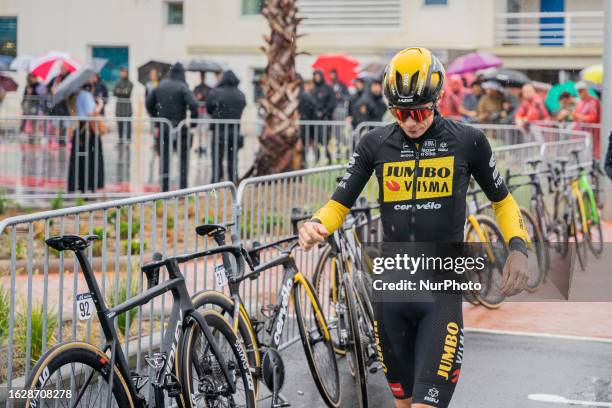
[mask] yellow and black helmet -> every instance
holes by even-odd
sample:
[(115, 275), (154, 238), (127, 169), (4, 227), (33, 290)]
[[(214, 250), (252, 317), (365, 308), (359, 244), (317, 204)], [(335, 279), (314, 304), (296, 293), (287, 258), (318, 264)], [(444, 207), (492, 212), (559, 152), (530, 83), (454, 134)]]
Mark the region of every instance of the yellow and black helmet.
[(442, 63), (428, 49), (417, 47), (405, 49), (397, 53), (390, 61), (385, 70), (383, 82), (384, 93), (390, 107), (403, 108), (409, 108), (436, 101), (444, 85), (445, 73)]

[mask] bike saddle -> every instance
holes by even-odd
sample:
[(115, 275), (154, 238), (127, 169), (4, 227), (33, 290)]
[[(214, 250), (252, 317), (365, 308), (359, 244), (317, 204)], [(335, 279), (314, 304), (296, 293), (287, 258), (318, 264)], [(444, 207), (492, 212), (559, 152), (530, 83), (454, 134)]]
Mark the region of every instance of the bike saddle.
[(533, 167), (537, 167), (541, 162), (542, 164), (542, 160), (538, 158), (531, 158), (533, 159), (529, 159), (525, 162), (529, 165)]
[(92, 241), (100, 239), (97, 235), (90, 235), (81, 237), (76, 235), (66, 235), (62, 236), (57, 236), (49, 238), (45, 241), (47, 245), (58, 251), (70, 250), (75, 251), (84, 249), (88, 247)]
[(569, 160), (570, 159), (564, 156), (560, 156), (560, 157), (555, 158), (555, 162), (557, 162), (563, 165), (564, 164), (566, 164)]
[(576, 156), (579, 155), (582, 150), (581, 148), (575, 148), (577, 149), (572, 149), (570, 152), (571, 154)]
[(228, 227), (232, 226), (234, 223), (229, 223), (227, 224), (208, 224), (200, 225), (196, 227), (196, 233), (201, 236), (208, 236), (212, 237), (220, 233), (225, 233)]

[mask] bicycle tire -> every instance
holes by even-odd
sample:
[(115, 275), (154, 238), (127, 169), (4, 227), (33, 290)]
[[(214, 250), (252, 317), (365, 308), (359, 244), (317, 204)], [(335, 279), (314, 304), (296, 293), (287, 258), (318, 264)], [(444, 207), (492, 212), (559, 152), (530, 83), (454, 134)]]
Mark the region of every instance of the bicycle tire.
[(530, 292), (535, 292), (543, 282), (546, 275), (546, 253), (548, 249), (542, 237), (541, 231), (530, 212), (524, 208), (520, 208), (527, 233), (530, 235), (529, 238), (530, 245), (532, 249), (532, 255), (536, 256), (538, 267), (538, 272), (534, 279), (528, 279), (525, 289)]
[[(62, 368), (70, 363), (71, 367), (70, 372), (80, 371), (74, 369), (74, 364), (81, 364), (92, 369), (90, 374), (98, 373), (99, 376), (107, 386), (110, 379), (111, 372), (109, 368), (110, 358), (98, 348), (88, 343), (76, 342), (59, 343), (47, 351), (32, 369), (26, 383), (26, 390), (41, 390), (59, 370), (59, 379), (63, 385)], [(117, 365), (114, 365), (112, 394), (114, 401), (111, 407), (128, 408), (135, 408), (135, 402), (125, 379)], [(40, 407), (40, 399), (26, 399), (25, 408)], [(69, 379), (66, 385), (55, 386), (51, 389), (64, 390), (71, 389), (72, 394), (71, 384), (74, 383)], [(91, 407), (97, 407), (98, 397), (102, 393), (99, 387), (97, 397), (91, 402), (91, 394), (88, 398)], [(88, 385), (93, 385), (90, 381), (86, 381)], [(75, 378), (74, 384), (78, 384)], [(103, 393), (108, 397), (109, 393)]]
[[(475, 216), (476, 220), (480, 226), (489, 236), (493, 236), (495, 239), (492, 249), (496, 252), (496, 259), (491, 266), (489, 276), (483, 270), (478, 276), (482, 277), (481, 281), (484, 285), (482, 290), (477, 290), (472, 292), (476, 299), (484, 306), (490, 309), (498, 309), (505, 299), (505, 297), (499, 290), (505, 261), (509, 253), (509, 249), (497, 224), (491, 217), (481, 214)], [(473, 227), (470, 222), (468, 225), (468, 231)], [(482, 227), (486, 225), (486, 230)]]
[[(585, 204), (585, 208), (587, 228), (587, 242), (591, 251), (595, 257), (599, 258), (603, 252), (603, 231), (600, 212), (596, 202), (592, 202), (588, 192), (583, 192), (583, 201)], [(597, 214), (593, 214), (593, 206), (596, 210)], [(593, 220), (597, 218), (596, 222)]]
[[(340, 281), (339, 268), (336, 266), (335, 273), (332, 266), (326, 269), (326, 264), (327, 260), (339, 262), (337, 258), (331, 256), (332, 247), (328, 244), (324, 250), (318, 261), (313, 274), (313, 283), (317, 295), (320, 301), (323, 300), (323, 312), (330, 328), (335, 329), (331, 331), (332, 335), (332, 340), (336, 354), (341, 355), (345, 355), (346, 351), (344, 346), (339, 339), (339, 331), (340, 331), (337, 312), (334, 297), (337, 299), (338, 285)], [(332, 273), (336, 275), (334, 280), (332, 281)], [(336, 287), (334, 288), (332, 282), (336, 282)], [(337, 295), (334, 296), (334, 290)], [(329, 274), (325, 273), (329, 270)]]
[[(462, 293), (463, 298), (469, 303), (475, 306), (479, 306), (481, 304), (475, 295), (473, 290), (463, 290)], [(467, 271), (464, 277), (467, 282), (478, 280), (474, 276), (473, 271)], [(465, 236), (464, 240), (469, 244), (471, 242), (476, 242), (474, 241), (470, 241), (470, 232), (474, 229), (469, 227), (465, 231)]]
[(567, 217), (569, 203), (566, 197), (564, 196), (558, 199), (555, 206), (556, 210), (553, 232), (556, 235), (557, 241), (556, 251), (564, 258), (568, 256), (569, 250), (569, 243), (570, 221)]
[[(325, 317), (321, 311), (320, 303), (314, 289), (308, 280), (305, 278), (296, 282), (293, 288), (293, 297), (296, 316), (301, 340), (312, 377), (322, 398), (329, 407), (336, 408), (340, 406), (341, 398), (339, 372), (331, 337), (325, 338), (325, 331), (329, 332)], [(320, 353), (326, 360), (319, 366), (312, 346), (319, 343), (323, 343), (324, 347)], [(307, 328), (307, 320), (309, 317), (314, 320), (318, 337), (312, 338), (312, 329)], [(322, 373), (329, 371), (332, 376), (330, 384), (325, 383), (322, 377)], [(304, 293), (309, 292), (312, 296), (302, 295), (302, 283), (305, 283)]]
[(548, 234), (549, 230), (549, 226), (553, 224), (550, 216), (541, 197), (536, 198), (538, 199), (532, 199), (531, 204), (531, 211), (530, 213), (533, 217), (541, 235), (544, 247), (544, 265), (545, 275), (545, 279), (550, 268), (550, 249), (551, 245)]
[[(229, 321), (233, 320), (235, 303), (230, 297), (220, 292), (209, 290), (197, 293), (192, 298), (192, 302), (195, 310), (216, 310), (225, 318)], [(249, 316), (239, 313), (238, 335), (246, 352), (249, 363), (255, 373), (259, 373), (259, 368), (261, 359), (257, 336), (252, 326)], [(255, 381), (255, 394), (257, 397), (259, 389), (259, 381)]]
[(584, 272), (586, 269), (586, 250), (585, 235), (582, 229), (581, 217), (579, 207), (576, 199), (573, 198), (569, 218), (570, 219), (568, 237), (573, 237), (576, 249), (576, 256), (580, 267)]
[(365, 359), (365, 354), (362, 345), (360, 328), (359, 323), (358, 308), (357, 301), (355, 297), (355, 289), (349, 275), (345, 274), (343, 278), (343, 286), (345, 293), (344, 299), (346, 304), (346, 309), (349, 326), (348, 331), (350, 335), (348, 348), (352, 350), (351, 354), (354, 362), (354, 379), (357, 387), (356, 394), (358, 408), (367, 408), (368, 404)]

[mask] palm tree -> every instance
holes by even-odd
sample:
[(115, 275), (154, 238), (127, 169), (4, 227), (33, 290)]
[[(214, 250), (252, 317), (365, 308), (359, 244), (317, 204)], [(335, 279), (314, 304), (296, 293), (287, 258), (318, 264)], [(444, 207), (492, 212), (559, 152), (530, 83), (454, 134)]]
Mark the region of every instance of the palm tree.
[(298, 109), (300, 85), (296, 75), (295, 66), (295, 59), (297, 52), (297, 29), (301, 19), (297, 17), (297, 11), (296, 0), (266, 0), (261, 14), (267, 19), (271, 34), (264, 36), (265, 45), (261, 48), (269, 60), (265, 72), (262, 76), (261, 83), (263, 94), (260, 103), (264, 113), (264, 127), (262, 132), (259, 136), (260, 147), (252, 167), (244, 177), (270, 174), (298, 169), (301, 167), (302, 149), (298, 126), (299, 114)]

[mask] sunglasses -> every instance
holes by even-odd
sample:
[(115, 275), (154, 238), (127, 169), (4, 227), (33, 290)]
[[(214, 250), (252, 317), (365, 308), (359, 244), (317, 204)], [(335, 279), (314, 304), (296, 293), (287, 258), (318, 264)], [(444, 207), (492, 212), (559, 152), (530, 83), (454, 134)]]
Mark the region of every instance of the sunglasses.
[(399, 120), (403, 122), (410, 118), (416, 122), (421, 122), (425, 120), (431, 116), (435, 109), (434, 105), (429, 107), (417, 108), (392, 108), (390, 109), (393, 115)]

